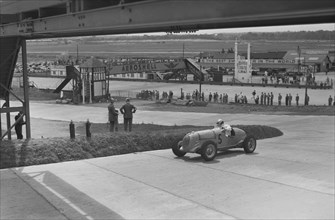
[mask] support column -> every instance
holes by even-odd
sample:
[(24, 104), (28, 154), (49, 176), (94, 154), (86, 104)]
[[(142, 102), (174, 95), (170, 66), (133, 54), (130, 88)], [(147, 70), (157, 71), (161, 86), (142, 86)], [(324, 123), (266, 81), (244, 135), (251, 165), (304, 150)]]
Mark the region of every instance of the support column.
[(89, 103), (92, 104), (92, 94), (93, 80), (92, 81), (93, 73), (93, 69), (92, 67), (92, 72), (89, 72), (88, 74), (89, 80), (88, 78), (89, 84)]
[[(7, 123), (7, 132), (8, 132), (7, 134), (8, 140), (11, 140), (11, 123), (10, 112), (8, 112), (6, 113)], [(5, 104), (6, 108), (9, 108), (10, 107), (9, 98), (9, 94), (7, 91), (7, 94), (5, 98), (5, 102), (6, 100)]]
[(24, 113), (26, 117), (25, 116), (26, 126), (26, 138), (29, 139), (31, 138), (31, 131), (30, 116), (29, 97), (29, 83), (27, 67), (27, 59), (26, 40), (24, 39), (23, 38), (21, 42), (22, 50), (22, 58), (23, 74), (23, 78), (24, 96), (24, 100), (23, 107), (25, 112)]
[(82, 98), (83, 96), (82, 104), (85, 104), (85, 83), (86, 79), (85, 81), (85, 75), (83, 74), (81, 74), (82, 80), (81, 78), (82, 82)]
[[(250, 57), (251, 52), (251, 48), (250, 43), (247, 43), (247, 76), (250, 77), (250, 84), (252, 81), (252, 75), (251, 60), (251, 55)], [(248, 81), (249, 83), (249, 78)]]
[[(2, 118), (2, 114), (0, 113), (0, 138), (2, 137), (2, 120), (1, 119)], [(2, 104), (0, 99), (0, 109), (2, 107)], [(1, 139), (0, 140), (1, 140)]]
[(238, 48), (237, 37), (235, 40), (235, 49), (234, 53), (235, 51), (234, 60), (235, 60), (234, 67), (235, 68), (233, 78), (233, 83), (235, 83), (235, 78), (237, 77), (238, 69), (237, 71), (238, 67), (237, 63), (238, 61)]

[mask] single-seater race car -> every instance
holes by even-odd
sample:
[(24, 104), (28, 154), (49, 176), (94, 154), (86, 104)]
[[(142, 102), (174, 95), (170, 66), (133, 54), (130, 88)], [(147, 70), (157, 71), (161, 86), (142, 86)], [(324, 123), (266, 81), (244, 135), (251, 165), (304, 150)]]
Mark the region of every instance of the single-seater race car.
[(237, 148), (243, 148), (246, 153), (253, 153), (256, 148), (256, 138), (250, 135), (247, 135), (245, 131), (235, 127), (231, 127), (227, 135), (227, 130), (221, 127), (215, 127), (211, 129), (199, 131), (193, 131), (185, 135), (182, 141), (179, 141), (178, 145), (172, 147), (173, 153), (178, 157), (183, 157), (187, 153), (197, 153), (201, 155), (204, 160), (209, 161), (213, 160), (216, 156), (218, 151), (224, 151), (228, 149)]

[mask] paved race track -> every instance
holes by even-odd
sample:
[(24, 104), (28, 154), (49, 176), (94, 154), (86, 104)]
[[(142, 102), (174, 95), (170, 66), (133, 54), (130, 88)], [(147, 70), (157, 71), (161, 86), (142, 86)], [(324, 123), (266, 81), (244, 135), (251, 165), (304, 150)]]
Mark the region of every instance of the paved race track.
[[(176, 158), (170, 150), (153, 151), (62, 163), (1, 170), (1, 219), (97, 219), (101, 218), (128, 219), (334, 219), (334, 116), (302, 116), (233, 114), (235, 115), (224, 114), (137, 112), (136, 121), (150, 122), (154, 120), (162, 124), (202, 124), (209, 125), (220, 117), (233, 124), (250, 124), (269, 125), (280, 129), (285, 135), (270, 139), (260, 140), (254, 154), (247, 155), (241, 150), (235, 150), (219, 154), (213, 162), (204, 162), (198, 154), (188, 154), (183, 158)], [(34, 120), (57, 120), (57, 105), (31, 103), (31, 113)], [(64, 109), (62, 116), (77, 121), (86, 120), (93, 107), (78, 106), (82, 115), (69, 115), (71, 111)], [(105, 118), (106, 108), (96, 108), (94, 112), (101, 111)], [(106, 122), (104, 118), (98, 116), (93, 120)]]

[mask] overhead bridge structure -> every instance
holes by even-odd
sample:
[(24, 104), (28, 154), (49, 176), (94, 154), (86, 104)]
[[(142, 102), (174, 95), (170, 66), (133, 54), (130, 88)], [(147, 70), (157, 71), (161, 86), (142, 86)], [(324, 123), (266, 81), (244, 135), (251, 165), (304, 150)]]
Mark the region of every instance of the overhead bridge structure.
[[(13, 0), (9, 1), (0, 1), (0, 86), (1, 114), (6, 114), (7, 126), (6, 132), (2, 133), (2, 126), (0, 130), (0, 136), (2, 140), (6, 135), (11, 140), (11, 129), (15, 124), (10, 122), (10, 112), (22, 111), (25, 115), (27, 124), (26, 137), (31, 138), (30, 130), (27, 67), (26, 58), (26, 40), (33, 39), (97, 35), (159, 32), (192, 32), (203, 29), (247, 27), (302, 24), (335, 23), (335, 7), (334, 0), (208, 0), (73, 0), (50, 0), (46, 1), (36, 0)], [(22, 101), (22, 107), (11, 107), (9, 97), (14, 69), (20, 49), (23, 63), (24, 99), (17, 98)]]

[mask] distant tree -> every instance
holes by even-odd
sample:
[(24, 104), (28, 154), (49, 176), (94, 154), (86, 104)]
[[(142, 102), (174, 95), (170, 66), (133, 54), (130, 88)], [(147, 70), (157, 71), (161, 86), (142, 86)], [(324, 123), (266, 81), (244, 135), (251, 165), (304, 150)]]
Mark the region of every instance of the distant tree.
[(319, 31), (310, 31), (290, 32), (285, 32), (255, 33), (250, 32), (242, 34), (240, 37), (241, 40), (330, 40), (335, 39), (335, 31), (327, 31), (321, 30)]

